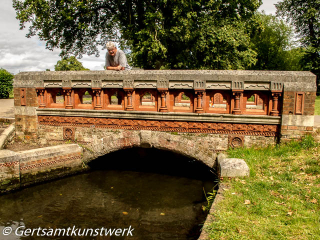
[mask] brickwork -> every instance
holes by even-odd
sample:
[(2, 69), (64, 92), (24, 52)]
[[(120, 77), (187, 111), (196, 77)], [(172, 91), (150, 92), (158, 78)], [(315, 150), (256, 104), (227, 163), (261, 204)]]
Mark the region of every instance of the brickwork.
[(295, 92), (284, 92), (283, 95), (283, 99), (282, 114), (287, 114), (285, 115), (293, 114), (295, 110)]
[[(23, 138), (30, 139), (35, 139), (37, 136), (37, 116), (33, 115), (31, 116), (27, 114), (23, 114), (23, 115), (16, 114), (15, 116), (16, 132), (16, 136)], [(14, 88), (14, 104), (16, 107), (27, 108), (34, 108), (38, 107), (38, 100), (36, 90), (35, 88)], [(25, 105), (21, 103), (23, 103), (24, 101)], [(21, 99), (21, 98), (25, 98), (26, 99)]]
[(305, 92), (304, 107), (304, 115), (314, 115), (315, 109), (316, 92)]
[(35, 88), (26, 88), (26, 106), (34, 107), (38, 107), (39, 103), (38, 105), (38, 100), (36, 90)]
[(21, 106), (21, 102), (20, 95), (21, 88), (15, 88), (13, 89), (14, 97), (14, 106)]
[(38, 122), (37, 116), (17, 115), (15, 115), (15, 116), (16, 136), (19, 137), (27, 139), (33, 139), (37, 138), (37, 134)]
[[(85, 153), (85, 159), (92, 159), (98, 156), (101, 156), (111, 152), (127, 148), (136, 147), (153, 147), (177, 152), (201, 161), (211, 167), (214, 165), (214, 154), (218, 152), (227, 150), (230, 145), (229, 142), (229, 134), (215, 134), (193, 133), (165, 132), (142, 130), (130, 130), (112, 129), (89, 127), (74, 127), (75, 137), (75, 142), (85, 146), (85, 149), (89, 149)], [(41, 125), (39, 128), (39, 134), (42, 144), (55, 144), (65, 142), (61, 133), (63, 130), (63, 126), (55, 126)], [(276, 141), (276, 137), (272, 136), (241, 136), (244, 145), (249, 147), (257, 144), (260, 145), (274, 144)]]
[[(283, 114), (283, 119), (281, 127), (281, 134), (280, 136), (282, 141), (285, 141), (293, 139), (297, 139), (301, 138), (304, 134), (311, 134), (313, 131), (313, 126), (314, 122), (313, 118), (315, 109), (316, 92), (296, 92), (290, 91), (292, 92), (284, 92), (283, 105), (283, 109), (282, 116)], [(302, 100), (302, 103), (298, 102)]]
[(20, 177), (19, 164), (19, 160), (16, 156), (17, 154), (12, 152), (8, 150), (0, 150), (0, 193), (2, 192), (11, 190), (16, 188), (19, 187)]
[[(296, 94), (296, 92), (284, 92), (283, 97), (283, 109), (282, 114), (288, 115), (290, 114), (294, 114), (295, 110)], [(315, 106), (316, 92), (305, 92), (304, 95), (304, 102), (303, 115), (314, 115)]]
[(149, 130), (156, 131), (179, 132), (202, 133), (206, 133), (248, 135), (255, 135), (274, 136), (278, 135), (279, 129), (277, 125), (248, 124), (238, 124), (218, 123), (196, 122), (172, 121), (163, 121), (141, 120), (122, 119), (106, 118), (77, 117), (42, 116), (39, 116), (38, 121), (39, 125), (62, 126), (67, 126), (72, 127), (77, 126), (101, 128), (121, 129), (136, 130)]

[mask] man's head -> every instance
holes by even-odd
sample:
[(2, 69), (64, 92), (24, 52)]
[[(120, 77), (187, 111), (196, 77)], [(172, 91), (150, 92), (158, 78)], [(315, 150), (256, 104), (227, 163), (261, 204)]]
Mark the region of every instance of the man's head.
[(108, 51), (109, 55), (114, 56), (115, 56), (115, 55), (117, 51), (117, 50), (116, 46), (114, 42), (107, 42), (106, 47)]

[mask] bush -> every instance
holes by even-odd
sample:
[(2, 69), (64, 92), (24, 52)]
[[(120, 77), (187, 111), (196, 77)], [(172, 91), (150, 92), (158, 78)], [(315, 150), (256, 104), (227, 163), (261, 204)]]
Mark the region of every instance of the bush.
[(13, 75), (9, 73), (9, 72), (4, 69), (0, 68), (0, 98), (9, 98), (9, 94), (11, 93), (13, 87), (12, 85), (13, 83), (12, 78), (13, 80)]

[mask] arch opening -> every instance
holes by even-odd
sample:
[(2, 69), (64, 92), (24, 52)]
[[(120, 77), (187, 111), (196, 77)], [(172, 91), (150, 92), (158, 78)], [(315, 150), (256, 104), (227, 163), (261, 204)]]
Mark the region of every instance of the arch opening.
[(149, 92), (145, 92), (141, 97), (140, 101), (140, 105), (143, 106), (154, 106), (156, 105), (155, 100), (155, 96), (151, 94), (153, 93)]
[[(88, 163), (89, 167), (93, 169), (122, 170), (148, 172), (170, 175), (192, 178), (197, 179), (213, 180), (215, 181), (217, 177), (216, 173), (206, 165), (200, 161), (182, 154), (168, 150), (154, 148), (143, 144), (141, 147), (136, 147), (118, 150), (99, 157)], [(110, 161), (107, 159), (117, 159), (120, 161)]]
[[(112, 152), (93, 160), (88, 164), (96, 175), (93, 180), (97, 186), (101, 186), (101, 178), (115, 201), (120, 201), (122, 206), (127, 206), (128, 212), (124, 212), (130, 216), (132, 209), (138, 213), (139, 218), (128, 220), (132, 226), (139, 230), (136, 235), (147, 239), (151, 236), (157, 238), (166, 232), (167, 239), (174, 239), (178, 236), (184, 239), (198, 239), (201, 232), (201, 227), (205, 220), (208, 212), (204, 210), (204, 206), (209, 207), (204, 194), (212, 191), (217, 184), (218, 180), (216, 176), (209, 167), (199, 161), (171, 151), (157, 149), (153, 148), (133, 147)], [(116, 202), (112, 207), (118, 209)], [(143, 223), (139, 220), (143, 218)]]
[(121, 105), (121, 101), (120, 97), (118, 93), (118, 91), (115, 91), (110, 97), (110, 105)]

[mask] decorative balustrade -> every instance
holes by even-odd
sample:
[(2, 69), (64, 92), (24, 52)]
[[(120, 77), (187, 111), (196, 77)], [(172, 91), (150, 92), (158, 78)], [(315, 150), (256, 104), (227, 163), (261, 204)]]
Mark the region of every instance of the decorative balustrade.
[[(178, 90), (173, 90), (159, 91), (151, 89), (135, 89), (131, 90), (117, 89), (90, 89), (92, 88), (70, 89), (46, 88), (44, 89), (37, 89), (38, 96), (39, 108), (54, 108), (77, 109), (108, 110), (141, 111), (174, 112), (183, 112), (206, 113), (258, 115), (267, 115), (278, 116), (280, 112), (281, 93), (276, 93), (269, 91), (250, 91), (236, 92), (222, 90), (194, 91), (182, 89)], [(89, 97), (89, 103), (84, 102)]]
[(123, 79), (109, 78), (98, 80), (43, 80), (43, 86), (36, 88), (38, 97), (39, 108), (57, 108), (72, 109), (105, 110), (140, 111), (159, 112), (173, 112), (196, 113), (247, 115), (264, 115), (279, 116), (281, 111), (281, 103), (282, 99), (283, 83), (269, 80), (260, 81), (228, 81), (197, 79), (192, 80), (178, 79), (169, 79), (153, 80), (149, 78), (136, 80), (131, 78), (126, 78), (126, 74)]

